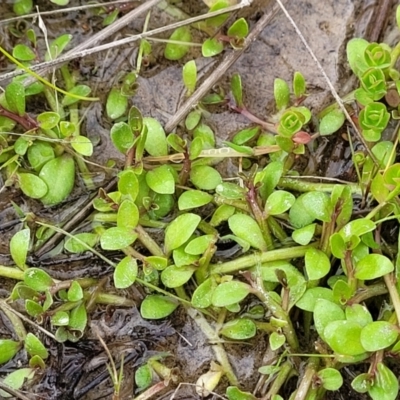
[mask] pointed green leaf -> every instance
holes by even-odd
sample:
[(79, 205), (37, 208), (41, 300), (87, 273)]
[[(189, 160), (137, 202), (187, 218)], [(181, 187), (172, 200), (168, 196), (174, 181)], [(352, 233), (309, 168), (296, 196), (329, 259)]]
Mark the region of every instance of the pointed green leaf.
[(175, 300), (169, 297), (161, 295), (156, 294), (147, 296), (143, 301), (140, 308), (141, 316), (146, 319), (160, 319), (164, 318), (168, 316), (176, 309), (178, 305)]
[(228, 223), (230, 228), (234, 235), (249, 242), (251, 246), (259, 250), (263, 251), (267, 251), (267, 245), (264, 239), (260, 228), (255, 220), (249, 216), (245, 214), (235, 214), (229, 218)]
[(38, 268), (28, 268), (24, 273), (24, 280), (25, 284), (36, 291), (43, 292), (50, 288), (54, 283), (53, 279), (44, 271)]
[(130, 245), (135, 241), (138, 236), (132, 229), (120, 227), (113, 227), (108, 229), (102, 234), (100, 239), (101, 247), (105, 250), (117, 250), (122, 249)]
[(47, 359), (49, 355), (48, 352), (45, 347), (39, 339), (31, 333), (28, 333), (25, 339), (25, 343), (24, 343), (26, 351), (27, 351), (30, 356), (34, 356), (37, 355), (43, 359)]
[(116, 288), (120, 289), (124, 289), (129, 287), (135, 282), (138, 271), (138, 267), (136, 259), (132, 258), (131, 256), (127, 256), (118, 263), (114, 272), (114, 283)]
[(12, 258), (16, 264), (20, 269), (25, 270), (26, 268), (26, 259), (30, 244), (30, 231), (28, 227), (14, 234), (10, 241), (10, 252)]

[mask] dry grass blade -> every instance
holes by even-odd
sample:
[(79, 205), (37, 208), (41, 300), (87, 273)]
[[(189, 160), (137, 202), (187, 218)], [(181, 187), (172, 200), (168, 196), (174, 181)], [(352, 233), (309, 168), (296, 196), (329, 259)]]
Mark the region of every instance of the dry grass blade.
[(225, 58), (211, 74), (170, 119), (165, 126), (165, 131), (170, 132), (175, 129), (179, 122), (189, 113), (193, 106), (197, 104), (207, 93), (210, 89), (226, 72), (239, 58), (259, 35), (272, 19), (279, 9), (275, 5), (269, 12), (265, 13), (261, 19), (257, 23), (246, 39), (241, 49), (227, 54)]
[[(111, 25), (78, 46), (57, 59), (35, 65), (30, 68), (33, 71), (39, 71), (38, 74), (45, 74), (50, 68), (78, 58), (84, 57), (102, 51), (107, 50), (130, 43), (183, 26), (192, 24), (199, 21), (244, 8), (251, 4), (251, 0), (244, 0), (238, 5), (228, 7), (220, 10), (195, 17), (169, 25), (116, 41), (95, 47), (94, 45), (117, 31), (128, 23), (132, 19), (145, 12), (150, 8), (162, 0), (148, 0), (146, 3), (138, 7)], [(22, 71), (18, 70), (0, 76), (0, 82), (10, 79), (23, 73)], [(23, 83), (26, 85), (33, 83), (34, 79), (29, 78)]]

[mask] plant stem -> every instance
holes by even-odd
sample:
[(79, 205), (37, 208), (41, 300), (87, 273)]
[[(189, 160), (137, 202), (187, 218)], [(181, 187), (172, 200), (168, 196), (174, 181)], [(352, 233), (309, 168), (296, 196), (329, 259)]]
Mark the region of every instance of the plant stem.
[(159, 246), (155, 241), (146, 231), (141, 225), (137, 225), (136, 229), (135, 227), (135, 232), (138, 234), (138, 238), (143, 245), (150, 251), (150, 253), (156, 256), (165, 257), (165, 255), (161, 248)]
[(263, 400), (267, 400), (271, 399), (275, 395), (277, 395), (280, 389), (285, 383), (291, 371), (293, 370), (292, 365), (290, 361), (285, 361), (282, 365), (273, 383), (267, 393), (260, 399)]
[(311, 358), (310, 358), (305, 371), (304, 375), (302, 379), (299, 387), (297, 390), (296, 395), (293, 400), (305, 400), (309, 391), (312, 381), (313, 378), (318, 368), (320, 360), (317, 358), (313, 357)]
[(290, 347), (292, 352), (297, 352), (299, 349), (299, 344), (296, 333), (291, 320), (288, 314), (276, 300), (271, 296), (269, 292), (264, 289), (262, 278), (258, 276), (255, 283), (255, 294), (266, 306), (276, 318), (284, 321), (288, 324), (282, 327), (282, 332), (283, 332)]
[(0, 265), (0, 275), (1, 277), (13, 279), (18, 280), (23, 280), (24, 278), (24, 272), (21, 270), (16, 268)]
[(246, 269), (248, 269), (260, 263), (272, 262), (273, 261), (278, 261), (303, 257), (308, 249), (318, 247), (318, 242), (310, 245), (284, 248), (266, 252), (256, 253), (241, 257), (234, 260), (219, 264), (210, 264), (210, 274), (227, 274), (240, 271)]
[[(303, 180), (291, 178), (281, 178), (277, 186), (295, 191), (302, 192), (316, 191), (325, 192), (331, 192), (333, 189), (333, 187), (338, 185), (338, 183), (322, 183), (308, 182)], [(362, 195), (361, 187), (357, 184), (350, 182), (342, 186), (349, 186), (352, 194)]]
[[(225, 350), (220, 342), (220, 339), (216, 331), (207, 321), (202, 313), (192, 307), (188, 306), (184, 304), (186, 310), (188, 314), (194, 321), (199, 327), (210, 343), (216, 343), (211, 346), (214, 352), (216, 359), (223, 369), (225, 374), (231, 385), (236, 386), (240, 383), (239, 382), (233, 370), (228, 358), (227, 354)], [(184, 300), (188, 300), (188, 299), (183, 287), (174, 288), (179, 297)]]

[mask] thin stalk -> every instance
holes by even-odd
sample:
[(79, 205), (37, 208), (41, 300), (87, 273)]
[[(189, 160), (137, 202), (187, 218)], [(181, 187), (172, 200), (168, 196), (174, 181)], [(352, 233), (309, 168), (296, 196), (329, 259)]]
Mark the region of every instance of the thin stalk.
[(137, 225), (136, 229), (135, 227), (135, 232), (138, 234), (138, 238), (143, 245), (150, 251), (150, 253), (156, 256), (165, 257), (165, 255), (161, 248), (159, 246), (155, 241), (146, 231), (141, 225)]
[[(329, 183), (317, 183), (304, 181), (299, 179), (290, 178), (281, 178), (277, 186), (295, 191), (302, 192), (318, 191), (325, 192), (331, 192), (333, 189), (333, 187), (339, 185), (336, 183), (331, 184)], [(352, 194), (362, 195), (362, 191), (359, 184), (349, 182), (344, 185), (350, 187)]]
[(251, 268), (261, 263), (286, 260), (295, 258), (304, 257), (307, 250), (318, 246), (317, 242), (312, 245), (291, 247), (269, 251), (268, 252), (254, 253), (246, 256), (240, 257), (234, 260), (219, 264), (210, 264), (210, 273), (215, 274), (227, 274)]
[[(195, 309), (189, 306), (190, 307), (185, 306), (186, 310), (188, 314), (194, 321), (199, 327), (210, 343), (216, 343), (211, 345), (215, 355), (216, 359), (223, 369), (225, 374), (231, 385), (236, 386), (240, 383), (239, 382), (233, 370), (228, 358), (227, 354), (225, 350), (220, 342), (220, 339), (215, 329), (212, 328), (212, 327), (205, 318), (203, 314), (199, 312)], [(175, 288), (176, 292), (181, 299), (187, 299), (187, 296), (185, 292), (183, 287), (178, 287), (180, 288)]]
[(292, 351), (299, 351), (299, 344), (296, 333), (291, 320), (288, 314), (274, 298), (270, 294), (269, 292), (265, 291), (262, 279), (259, 275), (256, 281), (256, 285), (254, 293), (265, 305), (276, 318), (284, 321), (288, 324), (281, 329), (286, 338), (287, 342), (291, 348)]
[(289, 375), (293, 369), (292, 365), (290, 361), (285, 361), (282, 365), (273, 383), (267, 393), (260, 399), (263, 400), (267, 400), (271, 399), (275, 394), (276, 396), (283, 385), (284, 385)]
[(23, 280), (24, 278), (24, 272), (21, 270), (17, 268), (9, 267), (1, 265), (0, 266), (0, 276), (6, 278), (8, 278), (18, 280)]
[(309, 392), (310, 387), (312, 383), (312, 380), (317, 370), (321, 359), (313, 357), (309, 359), (304, 375), (302, 379), (299, 387), (297, 390), (296, 395), (293, 400), (304, 400), (306, 399)]
[(0, 301), (0, 308), (4, 313), (6, 316), (10, 321), (13, 327), (16, 334), (21, 342), (25, 340), (27, 333), (24, 325), (22, 321), (19, 317), (18, 315), (17, 315), (9, 309), (9, 306), (7, 307), (4, 306), (5, 302), (4, 301)]

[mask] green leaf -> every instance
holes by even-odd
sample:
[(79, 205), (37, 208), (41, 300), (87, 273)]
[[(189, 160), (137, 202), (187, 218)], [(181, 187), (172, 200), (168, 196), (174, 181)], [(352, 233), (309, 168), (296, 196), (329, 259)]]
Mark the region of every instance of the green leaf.
[(202, 138), (198, 137), (193, 139), (190, 145), (189, 154), (189, 158), (190, 160), (194, 160), (199, 157), (204, 148), (205, 148), (204, 143)]
[(107, 115), (110, 119), (114, 120), (119, 118), (125, 114), (128, 108), (128, 97), (122, 94), (120, 89), (116, 88), (112, 88), (109, 93), (107, 98), (106, 105), (106, 111)]
[(280, 111), (284, 109), (288, 106), (290, 98), (290, 90), (288, 85), (286, 81), (282, 79), (278, 78), (277, 77), (274, 81), (274, 96), (277, 110)]
[(324, 332), (327, 325), (334, 321), (340, 321), (345, 319), (345, 314), (341, 307), (331, 301), (326, 300), (322, 298), (315, 303), (314, 310), (314, 317), (315, 327), (318, 333), (324, 341), (325, 340), (325, 336)]
[(272, 332), (269, 337), (269, 343), (271, 347), (271, 350), (274, 351), (278, 349), (285, 343), (286, 339), (286, 337), (282, 334), (280, 334), (276, 332)]
[(83, 304), (82, 302), (81, 304), (73, 309), (70, 314), (69, 327), (70, 329), (81, 332), (84, 332), (85, 329), (87, 324), (87, 313), (84, 302)]
[(223, 222), (228, 220), (235, 212), (235, 207), (225, 204), (223, 204), (217, 208), (213, 214), (210, 221), (211, 226), (215, 227), (219, 225)]
[(67, 198), (73, 189), (75, 178), (75, 164), (73, 159), (68, 155), (63, 155), (49, 161), (44, 165), (39, 174), (39, 177), (47, 184), (48, 190), (47, 194), (41, 198), (42, 204), (49, 206), (55, 205), (61, 202)]
[(372, 378), (370, 374), (368, 373), (364, 373), (359, 375), (355, 378), (353, 380), (351, 383), (352, 388), (357, 392), (360, 393), (367, 393), (368, 390), (370, 390), (372, 383)]
[(369, 68), (365, 61), (364, 57), (364, 53), (369, 43), (364, 39), (356, 38), (350, 40), (347, 44), (346, 50), (347, 54), (347, 58), (350, 65), (350, 67), (355, 75), (360, 76)]
[(81, 241), (87, 244), (88, 246), (93, 247), (95, 246), (98, 240), (98, 234), (93, 233), (89, 233), (83, 232), (84, 233), (79, 233), (75, 235), (72, 237), (68, 238), (64, 245), (65, 250), (66, 250), (72, 253), (80, 253), (84, 252), (88, 250), (86, 246), (83, 245), (76, 240), (74, 240), (75, 237)]
[[(91, 88), (89, 86), (85, 85), (77, 85), (68, 91), (68, 93), (79, 96), (83, 97), (87, 97), (90, 93), (91, 92)], [(79, 98), (68, 95), (67, 95), (62, 99), (62, 104), (64, 107), (72, 105), (76, 103), (80, 100)]]
[(143, 120), (143, 124), (147, 127), (148, 131), (147, 132), (147, 136), (145, 144), (145, 150), (152, 156), (164, 156), (168, 154), (168, 151), (165, 132), (159, 121), (153, 118), (149, 117), (145, 117)]
[(154, 192), (162, 194), (173, 194), (175, 191), (175, 179), (168, 166), (164, 165), (149, 171), (146, 175), (146, 181), (148, 185)]
[(399, 388), (399, 384), (397, 376), (388, 368), (382, 363), (377, 363), (377, 370), (375, 373), (375, 380), (372, 386), (369, 388), (368, 393), (373, 400), (396, 400), (398, 397)]
[(209, 38), (204, 41), (202, 45), (202, 53), (203, 57), (212, 57), (219, 54), (223, 51), (224, 47), (223, 43), (222, 43), (215, 38)]
[[(229, 400), (256, 400), (256, 397), (254, 396), (250, 393), (241, 391), (235, 386), (229, 386), (226, 390), (226, 395), (228, 399)], [(277, 400), (279, 399), (273, 398), (271, 399), (273, 400)]]
[(117, 265), (114, 272), (114, 283), (116, 288), (120, 289), (124, 289), (130, 287), (135, 281), (138, 273), (138, 269), (137, 260), (129, 256), (124, 257)]
[(138, 389), (143, 390), (150, 386), (152, 381), (152, 370), (148, 364), (145, 364), (136, 369), (135, 374), (135, 383)]
[[(4, 378), (3, 383), (13, 389), (18, 390), (22, 388), (25, 383), (31, 381), (34, 377), (35, 373), (35, 369), (29, 368), (20, 368), (15, 371), (10, 373)], [(11, 395), (0, 389), (0, 398), (7, 398), (11, 397)]]
[(340, 373), (337, 369), (331, 368), (325, 368), (319, 371), (318, 371), (317, 375), (322, 384), (323, 388), (327, 390), (335, 391), (339, 389), (343, 384), (343, 379)]
[(301, 97), (305, 94), (306, 90), (306, 84), (304, 76), (299, 72), (297, 70), (294, 74), (293, 81), (293, 90), (296, 97), (296, 98), (300, 98)]
[(188, 93), (188, 95), (191, 95), (194, 91), (196, 86), (197, 80), (197, 69), (196, 64), (194, 60), (190, 60), (184, 65), (182, 74), (183, 78), (183, 81)]
[(32, 198), (39, 199), (45, 196), (48, 191), (48, 188), (45, 182), (40, 178), (33, 174), (27, 173), (19, 173), (18, 175), (19, 181), (19, 185), (23, 193), (28, 196)]
[(246, 128), (236, 133), (232, 139), (232, 143), (240, 146), (245, 144), (253, 139), (259, 133), (260, 129), (258, 126), (250, 128)]
[(265, 206), (265, 213), (268, 215), (277, 215), (282, 214), (288, 210), (294, 203), (296, 199), (292, 193), (286, 191), (278, 190), (270, 195), (267, 199)]
[(35, 59), (36, 55), (34, 51), (29, 47), (23, 44), (18, 44), (14, 46), (13, 51), (12, 53), (13, 57), (21, 61), (31, 61)]
[(195, 214), (187, 213), (179, 216), (173, 221), (169, 224), (165, 231), (165, 240), (164, 244), (166, 253), (169, 254), (172, 250), (176, 249), (186, 242), (192, 235), (196, 229), (201, 219), (201, 217)]
[(0, 339), (0, 364), (3, 364), (7, 362), (15, 356), (21, 347), (21, 343), (8, 339)]
[(67, 295), (68, 297), (68, 301), (75, 302), (79, 301), (83, 299), (83, 292), (82, 288), (77, 281), (73, 281), (68, 291)]
[(124, 248), (132, 244), (136, 240), (138, 236), (132, 229), (127, 228), (115, 227), (111, 227), (102, 233), (100, 241), (102, 249), (107, 250), (119, 250)]
[(24, 273), (24, 280), (25, 284), (36, 291), (43, 292), (52, 287), (54, 283), (53, 279), (44, 271), (38, 268), (28, 268)]
[(399, 333), (397, 327), (391, 323), (386, 321), (375, 321), (370, 323), (363, 328), (361, 332), (361, 343), (365, 350), (372, 352), (378, 351), (387, 348), (396, 342)]
[(199, 190), (188, 190), (190, 191), (183, 192), (181, 196), (179, 197), (178, 202), (178, 206), (179, 210), (185, 210), (200, 207), (210, 203), (214, 197), (207, 193), (203, 192)]
[(267, 246), (260, 228), (255, 220), (249, 216), (245, 214), (235, 214), (229, 218), (228, 222), (230, 230), (232, 231), (234, 235), (249, 242), (251, 246), (259, 250), (263, 251), (267, 251)]
[(25, 87), (21, 82), (17, 81), (13, 81), (7, 85), (5, 91), (5, 97), (9, 107), (10, 111), (17, 113), (19, 116), (23, 116), (25, 113), (25, 109), (26, 105), (25, 100)]
[(243, 106), (243, 92), (242, 87), (241, 76), (237, 73), (232, 76), (231, 81), (231, 90), (236, 103), (237, 107), (242, 108)]
[(69, 315), (67, 312), (63, 311), (58, 311), (53, 315), (51, 317), (51, 324), (55, 326), (67, 326), (69, 323)]
[(71, 145), (74, 150), (79, 154), (83, 156), (91, 156), (93, 152), (93, 145), (89, 138), (86, 137), (81, 135), (76, 135), (78, 136), (73, 136), (71, 139)]
[(119, 206), (117, 216), (117, 226), (120, 228), (124, 228), (133, 229), (137, 227), (139, 220), (139, 212), (138, 208), (135, 203), (131, 200), (125, 199)]
[(172, 43), (167, 43), (164, 53), (165, 58), (172, 60), (178, 60), (185, 56), (189, 49), (190, 45), (188, 44), (192, 39), (190, 31), (190, 28), (186, 26), (183, 26), (176, 29), (172, 34), (169, 39), (174, 41), (187, 42), (182, 44)]
[(186, 266), (178, 267), (175, 265), (171, 265), (162, 271), (161, 275), (161, 279), (164, 285), (169, 288), (176, 288), (181, 286), (188, 282), (191, 277), (195, 271), (195, 267), (191, 266)]
[(378, 254), (369, 254), (356, 263), (355, 272), (355, 278), (363, 280), (371, 280), (386, 275), (394, 270), (394, 266), (392, 262), (386, 257), (382, 255)]
[(128, 169), (123, 171), (119, 173), (118, 188), (119, 192), (124, 195), (129, 196), (130, 200), (135, 201), (139, 193), (139, 184), (138, 179), (136, 175), (133, 171)]
[(206, 190), (214, 190), (218, 185), (222, 183), (222, 178), (218, 171), (211, 167), (206, 165), (200, 165), (194, 166), (191, 170), (190, 175), (190, 179), (193, 184), (199, 189)]
[(301, 309), (306, 311), (313, 312), (316, 304), (321, 300), (319, 299), (324, 299), (330, 302), (333, 302), (333, 290), (323, 287), (313, 287), (308, 289), (307, 289), (303, 296), (296, 302), (296, 306)]
[(30, 229), (26, 228), (14, 234), (10, 241), (10, 250), (11, 256), (14, 261), (19, 268), (23, 270), (27, 268), (25, 264), (26, 263), (26, 259), (30, 244)]
[(335, 132), (340, 129), (340, 128), (343, 124), (345, 120), (345, 117), (342, 111), (338, 109), (335, 109), (327, 114), (321, 119), (320, 124), (319, 130), (321, 135), (324, 136), (333, 134)]
[(224, 324), (219, 333), (226, 337), (230, 339), (237, 340), (244, 340), (249, 339), (255, 336), (257, 329), (255, 323), (251, 319), (245, 318), (239, 318), (241, 319), (236, 319), (228, 322)]
[(376, 224), (372, 221), (368, 219), (364, 218), (360, 218), (352, 221), (345, 225), (339, 232), (345, 242), (349, 241), (352, 236), (360, 237), (362, 235), (368, 232), (372, 231), (376, 228)]
[(35, 141), (28, 149), (27, 154), (29, 162), (32, 168), (37, 172), (39, 172), (43, 165), (55, 157), (54, 151), (52, 146), (50, 143), (39, 141)]
[[(347, 306), (345, 310), (346, 318), (347, 320), (357, 322), (360, 326), (364, 327), (372, 322), (372, 317), (370, 313), (366, 307), (362, 305), (358, 304), (352, 304), (351, 306)], [(341, 281), (342, 282), (346, 283), (347, 282)], [(336, 282), (335, 287), (337, 284)]]
[(187, 116), (185, 120), (185, 126), (188, 131), (190, 131), (196, 128), (196, 127), (199, 123), (201, 119), (202, 113), (200, 110), (192, 110)]
[(31, 0), (16, 0), (14, 3), (13, 7), (13, 11), (14, 11), (16, 15), (21, 16), (25, 14), (29, 14), (31, 11), (33, 7), (33, 1)]
[(118, 122), (112, 126), (110, 133), (111, 139), (114, 145), (122, 154), (126, 154), (129, 149), (133, 147), (134, 143), (134, 136), (129, 125), (124, 122)]
[(176, 309), (178, 305), (175, 300), (169, 297), (161, 295), (156, 294), (154, 295), (149, 295), (145, 298), (141, 304), (140, 312), (142, 317), (146, 319), (160, 319), (164, 318), (168, 316)]
[(28, 333), (25, 339), (24, 345), (26, 350), (30, 356), (34, 356), (36, 355), (44, 359), (48, 358), (49, 354), (45, 347), (39, 339), (31, 333)]
[(292, 233), (292, 239), (297, 243), (304, 246), (305, 245), (309, 244), (314, 236), (315, 231), (316, 227), (316, 224), (311, 224), (302, 228), (294, 230)]
[(211, 235), (203, 235), (195, 238), (190, 241), (186, 246), (184, 250), (187, 254), (194, 255), (200, 255), (204, 253), (213, 241), (214, 242), (216, 241), (215, 236), (210, 234)]
[(228, 36), (237, 38), (241, 39), (246, 37), (248, 33), (249, 29), (247, 22), (244, 18), (241, 18), (237, 20), (229, 27), (228, 32), (227, 31)]
[(44, 312), (43, 307), (35, 301), (28, 299), (26, 300), (25, 301), (25, 307), (26, 311), (30, 316), (35, 317), (36, 317)]
[(362, 327), (354, 321), (337, 320), (329, 323), (324, 330), (324, 334), (325, 340), (332, 350), (339, 354), (353, 356), (365, 353), (365, 350), (361, 343), (361, 335)]
[(61, 35), (51, 42), (49, 47), (49, 51), (46, 52), (45, 57), (45, 61), (53, 60), (59, 56), (72, 39), (72, 35), (68, 34), (63, 34), (65, 35)]
[(192, 296), (192, 300), (191, 301), (193, 306), (197, 308), (205, 308), (209, 307), (212, 303), (211, 303), (213, 292), (217, 285), (213, 278), (208, 278), (202, 283), (197, 287)]
[(328, 274), (331, 268), (330, 261), (327, 255), (323, 251), (313, 248), (311, 248), (306, 251), (305, 258), (305, 266), (307, 274), (309, 280), (317, 280), (322, 278)]
[(307, 213), (311, 215), (316, 219), (326, 222), (330, 222), (332, 215), (332, 209), (328, 195), (326, 193), (318, 191), (314, 191), (306, 193), (302, 197), (302, 203)]
[(217, 307), (225, 307), (234, 304), (238, 303), (241, 301), (250, 293), (251, 289), (249, 285), (239, 281), (232, 280), (232, 281), (222, 283), (216, 287), (212, 295), (212, 304)]

